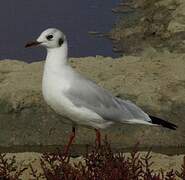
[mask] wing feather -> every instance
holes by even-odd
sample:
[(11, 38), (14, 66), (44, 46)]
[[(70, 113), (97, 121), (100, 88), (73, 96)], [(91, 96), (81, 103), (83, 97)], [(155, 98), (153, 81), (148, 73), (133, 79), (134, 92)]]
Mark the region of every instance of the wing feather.
[(146, 121), (151, 121), (147, 114), (142, 111), (141, 109), (131, 102), (129, 101), (125, 101), (121, 99), (115, 97), (110, 93), (106, 90), (99, 86), (95, 83), (81, 76), (78, 81), (76, 80), (72, 82), (73, 86), (65, 92), (65, 94), (70, 100), (73, 104), (79, 107), (84, 107), (91, 110), (99, 115), (105, 120), (112, 121), (127, 122), (132, 120), (133, 119), (138, 119)]

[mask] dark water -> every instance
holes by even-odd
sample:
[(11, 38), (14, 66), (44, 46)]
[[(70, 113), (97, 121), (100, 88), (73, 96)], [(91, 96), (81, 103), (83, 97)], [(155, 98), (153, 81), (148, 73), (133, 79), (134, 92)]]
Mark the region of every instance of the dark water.
[(72, 57), (93, 56), (97, 55), (110, 56), (114, 57), (117, 56), (113, 53), (111, 41), (105, 38), (98, 38), (88, 34), (88, 31), (108, 32), (116, 20), (116, 16), (110, 11), (122, 0), (53, 0), (55, 1), (47, 0), (30, 1), (24, 0), (20, 0), (18, 1), (12, 0), (1, 1), (0, 14), (0, 19), (1, 23), (0, 30), (1, 34), (0, 41), (0, 59), (10, 58), (11, 59), (21, 59), (29, 62), (38, 60), (44, 58), (45, 52), (44, 50), (39, 48), (35, 49), (24, 49), (24, 45), (27, 41), (35, 38), (44, 30), (49, 27), (56, 27), (63, 30), (67, 35), (69, 43), (69, 55)]

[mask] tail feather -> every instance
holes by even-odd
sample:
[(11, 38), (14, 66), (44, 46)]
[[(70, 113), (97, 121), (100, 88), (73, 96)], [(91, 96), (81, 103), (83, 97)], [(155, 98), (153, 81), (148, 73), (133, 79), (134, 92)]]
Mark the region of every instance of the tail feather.
[(178, 127), (174, 124), (159, 118), (153, 116), (149, 116), (152, 121), (153, 124), (159, 125), (169, 129), (176, 130), (177, 128)]

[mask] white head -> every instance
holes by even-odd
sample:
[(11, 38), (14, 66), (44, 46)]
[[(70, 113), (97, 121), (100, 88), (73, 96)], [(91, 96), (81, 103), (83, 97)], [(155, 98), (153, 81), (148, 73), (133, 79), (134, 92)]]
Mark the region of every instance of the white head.
[(49, 28), (42, 32), (40, 36), (38, 37), (36, 41), (34, 41), (27, 43), (25, 47), (39, 46), (43, 46), (47, 48), (48, 49), (52, 49), (59, 48), (67, 41), (65, 36), (63, 32), (55, 28)]

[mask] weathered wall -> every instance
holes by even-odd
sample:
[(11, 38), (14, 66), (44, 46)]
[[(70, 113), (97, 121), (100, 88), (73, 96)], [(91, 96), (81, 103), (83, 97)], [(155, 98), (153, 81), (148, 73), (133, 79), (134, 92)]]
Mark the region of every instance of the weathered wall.
[[(108, 134), (108, 137), (115, 146), (128, 147), (133, 145), (140, 140), (141, 146), (181, 146), (185, 145), (185, 80), (185, 54), (164, 54), (154, 53), (149, 55), (144, 55), (140, 57), (127, 56), (119, 59), (104, 58), (99, 56), (95, 58), (91, 57), (76, 59), (72, 59), (72, 66), (104, 87), (110, 90), (113, 94), (122, 98), (126, 98), (131, 100), (141, 107), (147, 112), (165, 119), (177, 124), (179, 127), (177, 131), (173, 131), (162, 128), (139, 125), (130, 125), (116, 126), (106, 130), (104, 133)], [(70, 125), (63, 123), (63, 119), (55, 114), (44, 102), (41, 93), (41, 81), (43, 66), (43, 62), (28, 64), (18, 61), (8, 60), (0, 61), (0, 146), (27, 145), (59, 145), (64, 144), (67, 140), (67, 136), (71, 129)], [(94, 143), (95, 133), (91, 130), (79, 127), (75, 144), (85, 144)]]
[[(120, 13), (120, 21), (116, 23), (110, 34), (111, 39), (113, 39), (114, 46), (114, 50), (123, 52), (123, 54), (140, 54), (147, 49), (150, 49), (154, 51), (163, 52), (167, 51), (171, 52), (180, 53), (184, 53), (185, 51), (185, 4), (185, 0), (135, 0), (131, 2), (129, 6), (123, 5), (124, 3), (120, 6), (117, 7)], [(130, 13), (125, 14), (125, 10), (125, 9)], [(126, 7), (130, 7), (130, 8), (124, 8)], [(121, 13), (123, 10), (123, 14)]]

